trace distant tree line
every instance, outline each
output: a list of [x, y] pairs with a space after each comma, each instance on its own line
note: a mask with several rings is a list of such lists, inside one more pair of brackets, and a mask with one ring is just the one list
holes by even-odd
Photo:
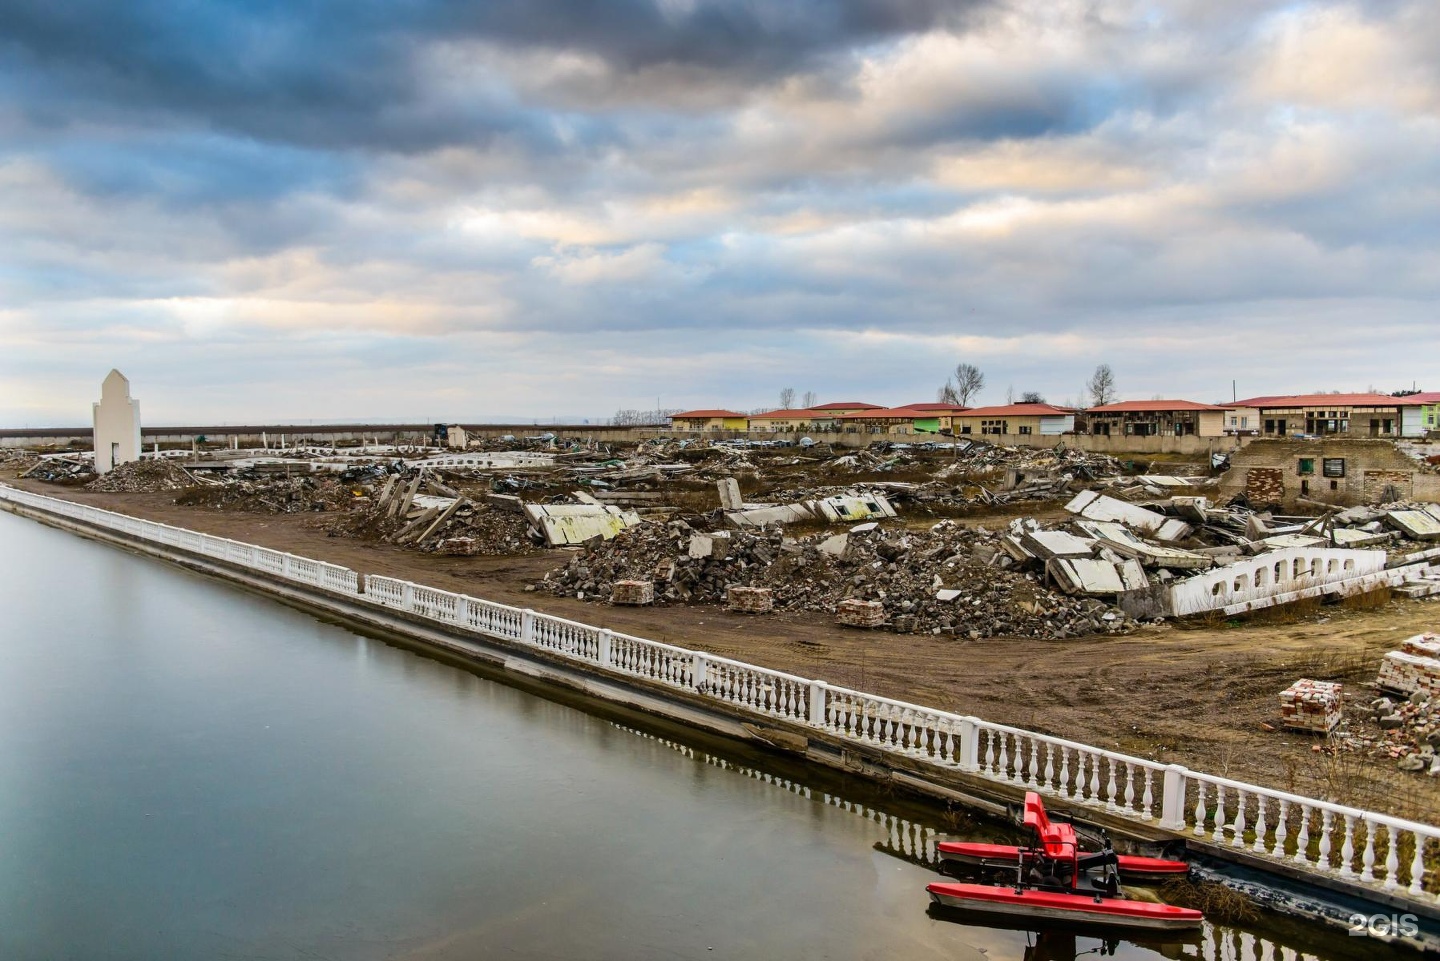
[[667, 426], [671, 416], [682, 412], [680, 408], [674, 409], [650, 410], [623, 409], [617, 410], [610, 420], [612, 426], [622, 427]]

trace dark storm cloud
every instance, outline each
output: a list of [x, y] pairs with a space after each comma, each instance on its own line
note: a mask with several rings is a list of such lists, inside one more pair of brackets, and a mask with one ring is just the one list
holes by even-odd
[[595, 56], [619, 74], [670, 64], [751, 83], [786, 75], [828, 53], [959, 20], [981, 0], [951, 4], [932, 0], [854, 0], [773, 4], [740, 2], [617, 0], [501, 0], [490, 2], [351, 0], [185, 4], [155, 0], [10, 1], [0, 5], [0, 88], [23, 103], [33, 122], [60, 125], [77, 116], [171, 114], [262, 138], [319, 146], [356, 146], [406, 150], [506, 138], [521, 141], [533, 150], [562, 149], [546, 118], [515, 104], [501, 76], [491, 85], [469, 85], [462, 102], [438, 102], [426, 81], [423, 54], [435, 43], [480, 42], [544, 52], [577, 51]]

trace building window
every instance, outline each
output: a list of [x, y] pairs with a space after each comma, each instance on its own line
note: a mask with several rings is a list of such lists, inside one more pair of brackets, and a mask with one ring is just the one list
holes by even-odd
[[1230, 427], [1236, 427], [1238, 423], [1238, 418], [1233, 415], [1230, 418]]
[[1322, 462], [1322, 471], [1324, 476], [1328, 478], [1341, 478], [1345, 477], [1345, 458], [1324, 458]]
[[1019, 426], [1018, 430], [1019, 434], [1024, 435], [1030, 435], [1032, 432], [1032, 427], [1028, 425]]
[[1298, 462], [1298, 474], [1302, 476], [1313, 476], [1315, 472], [1315, 462], [1313, 458], [1301, 458]]
[[967, 424], [961, 427], [961, 435], [968, 435], [972, 433], [972, 426]]
[[1248, 416], [1241, 418], [1241, 428], [1248, 428]]

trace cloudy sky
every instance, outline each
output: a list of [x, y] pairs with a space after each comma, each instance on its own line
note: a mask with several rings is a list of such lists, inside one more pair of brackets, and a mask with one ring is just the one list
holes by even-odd
[[7, 0], [0, 4], [0, 426], [84, 423], [109, 367], [129, 374], [148, 422], [601, 417], [619, 408], [773, 407], [780, 387], [888, 404], [927, 399], [959, 360], [986, 371], [984, 401], [1003, 402], [1007, 388], [1074, 400], [1097, 362], [1111, 363], [1123, 397], [1180, 396], [1203, 400], [1292, 391], [1440, 386], [1440, 5], [1431, 0], [1341, 3], [1246, 0], [487, 0], [269, 0], [198, 4], [159, 0]]

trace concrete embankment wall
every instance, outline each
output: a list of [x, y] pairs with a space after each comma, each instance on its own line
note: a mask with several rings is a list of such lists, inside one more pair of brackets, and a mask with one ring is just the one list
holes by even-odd
[[[596, 709], [626, 711], [757, 746], [946, 804], [953, 802], [994, 810], [1037, 788], [1119, 837], [1140, 840], [1184, 839], [1197, 854], [1221, 863], [1244, 865], [1304, 893], [1317, 917], [1343, 921], [1346, 897], [1440, 921], [1434, 897], [1425, 892], [1421, 854], [1440, 840], [1436, 829], [1148, 761], [1065, 740], [940, 712], [549, 616], [347, 569], [0, 486], [0, 506], [37, 520], [224, 579], [367, 631], [451, 656], [513, 683], [593, 701]], [[1365, 832], [1367, 853], [1376, 854], [1375, 839], [1411, 837], [1414, 858], [1367, 860], [1365, 878], [1355, 872], [1357, 825]], [[1312, 824], [1325, 862], [1299, 862], [1287, 850], [1302, 822], [1301, 851]], [[1282, 799], [1291, 808], [1288, 832], [1264, 817]], [[1251, 834], [1246, 834], [1246, 798], [1270, 799], [1259, 809], [1249, 805]], [[1338, 871], [1330, 851], [1346, 852]]]

